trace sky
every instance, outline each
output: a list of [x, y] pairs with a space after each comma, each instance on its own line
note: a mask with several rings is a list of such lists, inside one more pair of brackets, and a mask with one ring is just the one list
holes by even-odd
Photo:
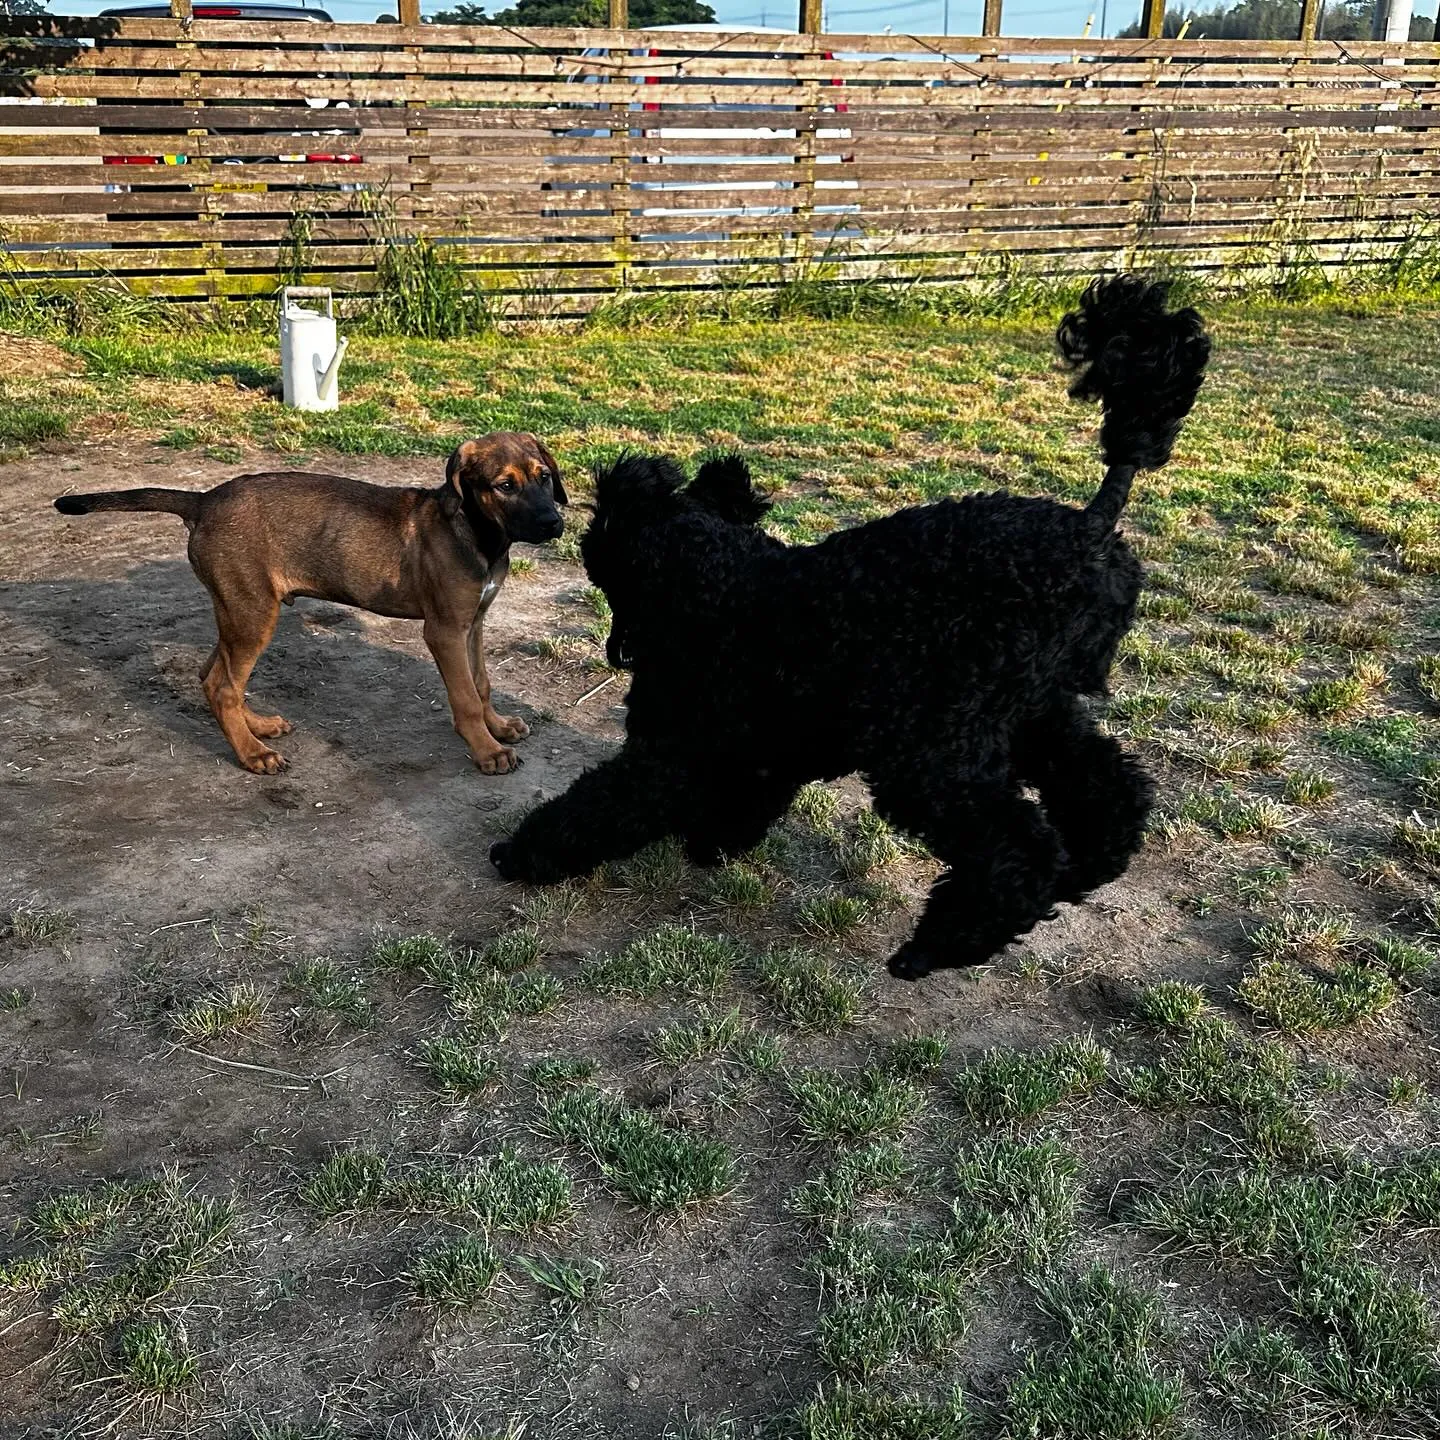
[[[825, 28], [835, 32], [882, 32], [887, 25], [897, 32], [928, 34], [979, 34], [984, 0], [824, 0]], [[1082, 34], [1088, 16], [1095, 15], [1091, 33], [1099, 32], [1102, 3], [1105, 7], [1106, 33], [1112, 34], [1138, 17], [1140, 0], [1026, 0], [1004, 0], [1004, 34], [1069, 36]], [[799, 0], [710, 0], [719, 23], [797, 28]], [[338, 21], [371, 21], [380, 13], [395, 13], [395, 0], [312, 0]], [[57, 14], [94, 14], [110, 5], [138, 0], [51, 0], [50, 11]], [[446, 8], [452, 0], [422, 0], [424, 14]], [[504, 9], [512, 0], [494, 0], [487, 9]]]
[[[984, 0], [824, 0], [824, 28], [835, 33], [883, 32], [887, 26], [895, 32], [921, 34], [979, 34]], [[1023, 36], [1080, 36], [1089, 21], [1091, 34], [1113, 35], [1138, 18], [1141, 0], [1009, 0], [1004, 0], [1002, 33]], [[795, 29], [800, 0], [710, 0], [719, 22], [738, 26], [763, 25]], [[372, 21], [378, 13], [396, 12], [395, 0], [312, 0], [339, 21]], [[123, 0], [51, 0], [52, 13], [91, 14]], [[1169, 0], [1177, 8], [1209, 8], [1214, 0]], [[1435, 0], [1416, 0], [1413, 13], [1431, 15], [1436, 10]], [[451, 0], [422, 0], [424, 14], [445, 8]], [[512, 0], [492, 0], [490, 10], [504, 9]]]

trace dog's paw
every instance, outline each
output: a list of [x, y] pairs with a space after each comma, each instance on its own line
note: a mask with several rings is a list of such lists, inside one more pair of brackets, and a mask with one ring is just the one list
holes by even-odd
[[888, 972], [895, 978], [910, 981], [915, 981], [929, 974], [935, 967], [934, 961], [930, 955], [912, 942], [907, 942], [888, 961]]
[[518, 716], [502, 716], [496, 715], [494, 724], [487, 723], [487, 727], [496, 740], [502, 742], [513, 742], [524, 738], [530, 734], [528, 725]]
[[247, 713], [245, 719], [247, 727], [257, 739], [271, 739], [292, 733], [293, 725], [280, 715], [263, 716]]
[[498, 841], [490, 847], [488, 859], [502, 879], [512, 881], [518, 878], [515, 874], [513, 866], [514, 846], [510, 841]]
[[239, 758], [243, 767], [255, 774], [276, 775], [289, 768], [289, 761], [279, 752], [269, 749], [264, 749], [256, 754]]
[[522, 762], [514, 750], [508, 746], [501, 746], [493, 751], [487, 752], [476, 759], [476, 763], [481, 772], [488, 775], [501, 775], [513, 772], [519, 768]]

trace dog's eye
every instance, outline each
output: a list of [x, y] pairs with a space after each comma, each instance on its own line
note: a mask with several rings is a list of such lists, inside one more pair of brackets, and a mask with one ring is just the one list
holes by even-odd
[[499, 484], [496, 488], [503, 493], [515, 493], [519, 487], [515, 481], [507, 479]]
[[539, 483], [550, 483], [553, 479], [553, 473], [547, 468], [542, 467], [538, 476]]

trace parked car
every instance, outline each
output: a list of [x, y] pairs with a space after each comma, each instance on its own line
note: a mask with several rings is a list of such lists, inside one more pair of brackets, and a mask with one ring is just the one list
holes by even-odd
[[[360, 133], [355, 127], [334, 127], [270, 131], [277, 139], [274, 153], [214, 158], [212, 165], [240, 166], [258, 164], [362, 164], [363, 157], [352, 148]], [[227, 5], [195, 4], [192, 17], [201, 20], [332, 23], [331, 14], [317, 7], [251, 2]], [[188, 165], [192, 157], [185, 153], [104, 155], [102, 164], [115, 167]], [[168, 3], [149, 3], [115, 7], [100, 12], [102, 18], [169, 18], [172, 12]], [[314, 187], [302, 182], [295, 187], [237, 180], [219, 183], [215, 188], [258, 192]], [[343, 111], [350, 108], [347, 101], [332, 102], [324, 98], [308, 98], [294, 105], [311, 110]], [[127, 193], [139, 182], [138, 176], [133, 183], [112, 183], [105, 186], [107, 193]], [[180, 191], [189, 187], [162, 183], [144, 186], [147, 190]], [[361, 185], [340, 184], [321, 188], [349, 192], [365, 188]], [[136, 134], [132, 128], [107, 130], [103, 125], [100, 133]], [[287, 102], [266, 102], [277, 108]], [[321, 45], [321, 49], [334, 50], [334, 45]], [[179, 106], [184, 102], [162, 102]]]
[[[740, 180], [668, 180], [659, 178], [631, 181], [631, 190], [657, 194], [724, 193], [728, 201], [711, 207], [679, 207], [658, 201], [631, 212], [643, 217], [687, 215], [704, 222], [704, 228], [679, 234], [637, 233], [635, 240], [681, 239], [707, 241], [727, 239], [731, 233], [714, 222], [727, 218], [794, 214], [795, 204], [777, 199], [779, 194], [796, 189], [796, 181], [775, 179]], [[787, 127], [652, 126], [642, 122], [628, 131], [628, 137], [695, 141], [695, 151], [673, 154], [635, 153], [633, 162], [650, 166], [768, 166], [802, 163], [788, 142], [797, 138], [797, 130]], [[769, 82], [748, 77], [706, 77], [706, 84], [746, 86], [769, 83], [778, 91], [774, 103], [740, 102], [709, 107], [724, 112], [770, 112], [785, 108], [784, 89], [804, 83], [781, 76]], [[842, 124], [816, 129], [816, 142], [836, 145], [814, 156], [817, 166], [840, 166], [853, 159], [837, 143], [851, 138], [851, 131]], [[706, 32], [736, 36], [791, 35], [795, 32], [773, 27], [738, 27], [721, 24], [678, 24], [648, 28], [661, 31]], [[708, 147], [707, 140], [776, 140], [775, 150], [741, 155]], [[860, 205], [837, 197], [834, 203], [815, 203], [814, 213], [839, 217], [859, 214]], [[857, 191], [859, 182], [838, 176], [815, 180], [815, 191]], [[575, 127], [559, 133], [576, 137], [615, 136], [612, 127]], [[745, 58], [780, 58], [759, 43], [752, 49], [726, 51]], [[664, 86], [671, 77], [658, 72], [626, 76], [646, 84]], [[585, 181], [546, 181], [546, 188], [555, 191], [584, 190]], [[628, 110], [642, 114], [662, 111], [658, 96], [656, 102], [631, 102]], [[593, 215], [607, 212], [587, 209], [552, 209], [545, 213], [556, 215]], [[601, 74], [576, 78], [581, 85], [602, 85], [609, 78]], [[588, 58], [603, 58], [610, 53], [606, 48], [591, 48], [582, 53]], [[633, 57], [660, 56], [659, 49], [631, 49]], [[857, 233], [838, 218], [833, 235]], [[576, 164], [578, 157], [556, 156], [551, 163]], [[829, 110], [842, 115], [847, 107], [839, 101]], [[604, 101], [580, 102], [600, 108]], [[736, 192], [748, 197], [736, 204]]]

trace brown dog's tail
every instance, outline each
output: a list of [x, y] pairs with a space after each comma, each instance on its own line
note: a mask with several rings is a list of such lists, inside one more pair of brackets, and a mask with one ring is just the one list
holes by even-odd
[[204, 493], [162, 488], [138, 488], [130, 490], [61, 496], [54, 501], [55, 508], [62, 514], [80, 515], [103, 511], [160, 512], [176, 514], [189, 525], [197, 518]]

